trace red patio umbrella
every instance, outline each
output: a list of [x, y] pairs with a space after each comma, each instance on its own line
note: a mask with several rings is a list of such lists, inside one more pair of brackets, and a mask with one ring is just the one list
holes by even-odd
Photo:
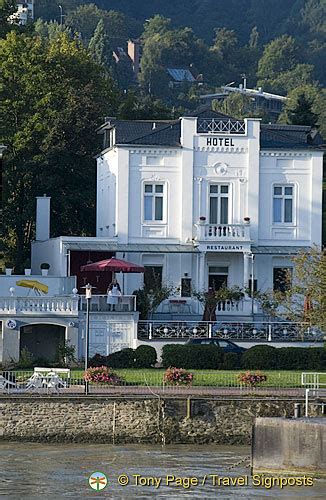
[[112, 257], [112, 258], [81, 266], [81, 271], [94, 271], [98, 272], [101, 271], [106, 271], [128, 273], [144, 273], [144, 267], [142, 266]]

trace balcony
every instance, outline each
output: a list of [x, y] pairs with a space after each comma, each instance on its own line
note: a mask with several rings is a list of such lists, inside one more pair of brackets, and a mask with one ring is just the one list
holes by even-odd
[[215, 224], [201, 223], [196, 225], [197, 231], [197, 241], [212, 242], [250, 242], [250, 224]]
[[0, 297], [0, 314], [5, 315], [53, 315], [51, 314], [60, 315], [69, 315], [78, 316], [78, 306], [79, 298], [76, 296], [60, 296], [56, 297]]
[[[111, 311], [112, 314], [116, 313], [127, 312], [136, 312], [136, 295], [123, 295], [118, 298], [118, 304], [115, 306], [114, 311]], [[110, 312], [109, 305], [107, 302], [107, 295], [92, 295], [90, 303], [90, 312]], [[85, 295], [80, 295], [80, 311], [86, 311], [86, 300]]]

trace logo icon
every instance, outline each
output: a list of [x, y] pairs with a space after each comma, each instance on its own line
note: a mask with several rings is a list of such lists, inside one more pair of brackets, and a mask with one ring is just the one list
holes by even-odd
[[93, 489], [97, 491], [103, 490], [107, 485], [108, 484], [108, 480], [105, 474], [101, 472], [98, 471], [91, 474], [89, 478], [89, 486]]

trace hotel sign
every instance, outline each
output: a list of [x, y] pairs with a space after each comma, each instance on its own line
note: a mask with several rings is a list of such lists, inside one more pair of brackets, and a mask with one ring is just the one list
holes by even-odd
[[201, 136], [197, 137], [197, 146], [201, 148], [213, 147], [216, 148], [247, 148], [247, 137], [245, 136], [241, 137], [237, 136], [238, 137], [233, 137], [227, 136], [227, 137], [212, 135], [208, 136]]
[[235, 147], [234, 138], [228, 137], [206, 137], [206, 146], [220, 146], [231, 147]]

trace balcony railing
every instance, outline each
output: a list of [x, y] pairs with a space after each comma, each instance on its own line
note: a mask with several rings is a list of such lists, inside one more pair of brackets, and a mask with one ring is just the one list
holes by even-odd
[[212, 119], [199, 118], [197, 124], [197, 133], [205, 133], [228, 134], [239, 134], [243, 135], [247, 133], [246, 132], [245, 122], [241, 120], [223, 120], [211, 118]]
[[0, 297], [0, 314], [6, 314], [10, 315], [15, 314], [32, 314], [41, 315], [50, 314], [73, 315], [78, 315], [78, 297], [64, 296], [58, 297]]
[[286, 322], [215, 322], [193, 321], [168, 321], [157, 320], [153, 321], [138, 321], [138, 339], [176, 339], [199, 338], [215, 338], [232, 340], [237, 341], [246, 341], [291, 342], [319, 342], [323, 341], [323, 333], [306, 323]]
[[[124, 312], [132, 312], [136, 311], [136, 295], [123, 295], [118, 298], [118, 304], [115, 305], [114, 308], [107, 303], [107, 295], [93, 295], [91, 299], [90, 306], [90, 312], [115, 312], [119, 313]], [[86, 301], [85, 294], [79, 297], [81, 298], [80, 308], [82, 311], [86, 311]]]
[[239, 241], [250, 241], [250, 224], [197, 224], [197, 241], [230, 241], [234, 242]]

